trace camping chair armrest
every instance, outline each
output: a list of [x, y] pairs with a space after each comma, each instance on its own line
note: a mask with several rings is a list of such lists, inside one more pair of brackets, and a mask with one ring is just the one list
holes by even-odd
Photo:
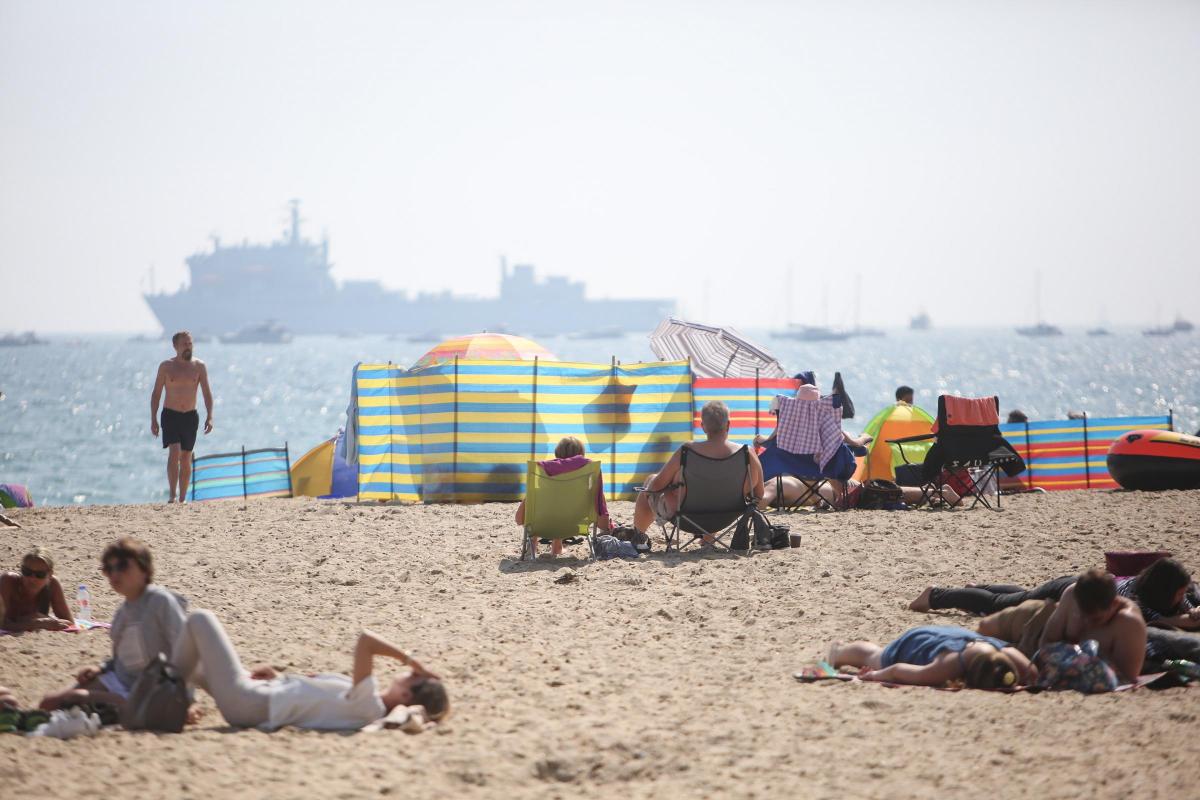
[[931, 433], [885, 440], [888, 444], [897, 444], [899, 445], [932, 439], [936, 438], [936, 434]]

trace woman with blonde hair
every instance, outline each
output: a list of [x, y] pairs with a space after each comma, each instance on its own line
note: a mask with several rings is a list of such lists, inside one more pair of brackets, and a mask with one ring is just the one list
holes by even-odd
[[63, 630], [74, 625], [74, 620], [61, 583], [54, 574], [54, 561], [49, 555], [38, 547], [34, 547], [23, 557], [18, 571], [0, 573], [0, 603], [3, 607], [3, 615], [0, 619], [0, 629], [14, 632], [40, 630]]
[[[580, 469], [590, 462], [585, 456], [583, 442], [575, 436], [567, 436], [562, 438], [556, 446], [553, 459], [540, 462], [547, 475], [553, 476], [567, 473]], [[606, 531], [611, 529], [611, 523], [608, 513], [602, 479], [597, 484], [596, 508], [597, 512], [597, 527]], [[516, 511], [515, 520], [518, 525], [525, 525], [525, 500], [522, 500]], [[551, 553], [556, 556], [562, 553], [563, 540], [551, 540]], [[537, 541], [532, 546], [536, 557]]]

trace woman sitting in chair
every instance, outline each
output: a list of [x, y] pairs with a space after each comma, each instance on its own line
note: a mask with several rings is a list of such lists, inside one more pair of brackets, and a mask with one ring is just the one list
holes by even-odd
[[[584, 446], [581, 440], [573, 436], [565, 436], [556, 446], [554, 459], [541, 462], [543, 468], [550, 477], [576, 471], [590, 462], [584, 455]], [[611, 529], [611, 524], [606, 503], [602, 480], [597, 483], [597, 496], [596, 500], [597, 520], [596, 524], [599, 529], [606, 531]], [[515, 515], [516, 524], [524, 526], [525, 522], [525, 500], [521, 500]], [[550, 542], [552, 554], [556, 556], [562, 553], [563, 540], [555, 539]], [[533, 556], [536, 557], [537, 542], [532, 542]]]

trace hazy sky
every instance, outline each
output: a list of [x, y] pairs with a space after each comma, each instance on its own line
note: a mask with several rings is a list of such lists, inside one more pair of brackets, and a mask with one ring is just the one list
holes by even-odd
[[748, 326], [821, 319], [822, 280], [828, 284], [830, 322], [851, 323], [855, 274], [861, 274], [863, 322], [893, 326], [924, 305], [940, 324], [1014, 324], [1032, 319], [1031, 277], [1042, 270], [1045, 317], [1060, 324], [1141, 323], [1191, 312], [1200, 288], [1200, 2], [963, 2], [457, 2], [0, 2], [0, 330], [150, 330], [158, 327], [139, 295], [153, 264], [159, 286], [177, 286], [187, 277], [183, 259], [218, 233], [225, 240], [271, 240], [283, 229], [288, 198], [300, 197], [310, 234], [329, 233], [337, 278], [380, 278], [390, 287], [495, 293], [499, 256], [588, 280], [592, 296], [676, 296], [688, 315]]

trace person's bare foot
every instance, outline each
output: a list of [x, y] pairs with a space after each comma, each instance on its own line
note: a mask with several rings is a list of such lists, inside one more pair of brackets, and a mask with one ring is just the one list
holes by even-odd
[[918, 597], [911, 602], [908, 606], [910, 610], [922, 613], [927, 612], [931, 610], [931, 593], [935, 587], [929, 585]]
[[841, 640], [836, 640], [831, 643], [829, 651], [827, 655], [827, 663], [836, 668], [840, 666], [838, 661], [843, 643]]
[[949, 506], [953, 507], [961, 505], [962, 501], [960, 495], [956, 492], [948, 485], [943, 485], [941, 488], [941, 495], [946, 501]]

